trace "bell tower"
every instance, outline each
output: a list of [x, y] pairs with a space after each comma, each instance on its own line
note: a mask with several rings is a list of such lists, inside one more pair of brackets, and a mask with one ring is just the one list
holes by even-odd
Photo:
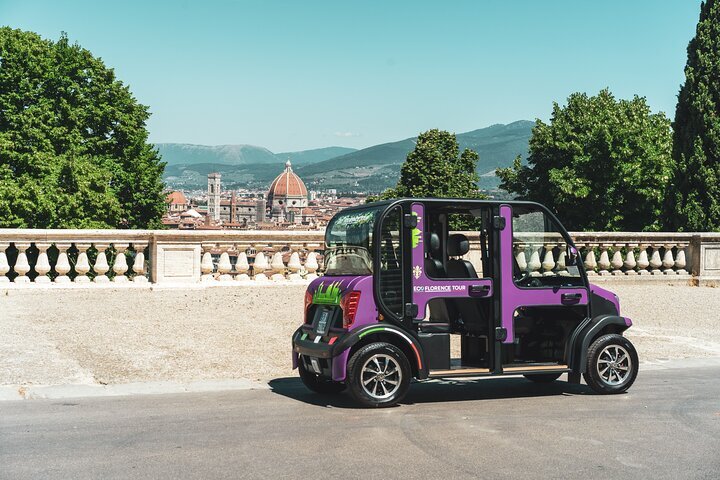
[[217, 222], [220, 222], [220, 204], [221, 182], [221, 173], [210, 173], [208, 176], [208, 217]]

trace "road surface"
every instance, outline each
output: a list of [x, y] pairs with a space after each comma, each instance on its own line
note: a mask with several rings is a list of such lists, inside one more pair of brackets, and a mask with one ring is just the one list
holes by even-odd
[[105, 478], [342, 478], [386, 479], [399, 478], [631, 478], [635, 479], [720, 478], [720, 366], [642, 371], [628, 395], [596, 396], [585, 385], [575, 386], [559, 381], [551, 385], [538, 385], [519, 378], [414, 384], [403, 406], [382, 410], [356, 409], [348, 396], [328, 397], [309, 394], [295, 378], [276, 379], [268, 390], [53, 400], [0, 401], [0, 478]]

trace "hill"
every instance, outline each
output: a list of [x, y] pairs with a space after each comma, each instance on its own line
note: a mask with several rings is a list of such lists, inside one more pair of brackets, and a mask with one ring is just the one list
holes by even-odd
[[239, 165], [253, 163], [274, 163], [279, 160], [274, 154], [265, 148], [251, 145], [228, 145], [212, 146], [171, 143], [160, 143], [156, 145], [162, 157], [163, 161], [167, 162], [168, 166], [177, 165], [189, 165], [203, 163], [211, 163], [227, 165]]
[[[297, 168], [296, 172], [303, 178], [308, 185], [318, 188], [338, 188], [342, 190], [357, 189], [372, 191], [380, 191], [396, 184], [399, 174], [400, 168], [408, 153], [414, 148], [416, 137], [374, 146], [324, 161]], [[480, 184], [481, 188], [495, 188], [499, 183], [493, 173], [496, 168], [509, 166], [517, 155], [527, 156], [528, 144], [534, 122], [528, 121], [517, 121], [506, 125], [498, 124], [485, 128], [459, 134], [457, 138], [461, 149], [470, 148], [478, 152], [480, 158], [478, 164], [478, 172], [481, 176]]]

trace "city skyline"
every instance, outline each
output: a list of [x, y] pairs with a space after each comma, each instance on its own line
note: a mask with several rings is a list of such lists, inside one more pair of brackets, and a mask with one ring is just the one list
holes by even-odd
[[673, 117], [677, 92], [684, 78], [685, 50], [697, 22], [699, 1], [665, 1], [661, 9], [653, 2], [606, 2], [602, 6], [569, 2], [456, 2], [450, 6], [430, 3], [352, 4], [277, 2], [143, 3], [131, 1], [118, 6], [76, 1], [65, 4], [0, 0], [0, 24], [35, 32], [54, 41], [63, 32], [106, 62], [140, 101], [151, 108], [150, 141], [211, 145], [248, 144], [262, 146], [276, 152], [301, 150], [335, 145], [360, 148], [410, 137], [432, 127], [461, 133], [497, 123], [548, 118], [554, 100], [561, 103], [575, 90], [593, 94], [607, 86], [617, 97], [646, 96], [652, 109]]

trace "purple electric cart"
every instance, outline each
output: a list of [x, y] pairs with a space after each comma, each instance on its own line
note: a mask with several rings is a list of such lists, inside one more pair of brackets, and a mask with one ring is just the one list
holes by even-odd
[[570, 382], [580, 383], [581, 374], [596, 393], [623, 393], [632, 385], [638, 373], [638, 357], [634, 346], [622, 334], [633, 322], [620, 315], [617, 295], [589, 283], [577, 250], [563, 225], [543, 206], [535, 203], [453, 199], [399, 199], [343, 210], [332, 219], [326, 230], [325, 275], [311, 282], [305, 296], [305, 322], [292, 336], [293, 364], [307, 388], [320, 393], [337, 393], [347, 388], [362, 405], [382, 407], [396, 404], [407, 394], [411, 379], [519, 375], [536, 382], [553, 382], [566, 372]]

